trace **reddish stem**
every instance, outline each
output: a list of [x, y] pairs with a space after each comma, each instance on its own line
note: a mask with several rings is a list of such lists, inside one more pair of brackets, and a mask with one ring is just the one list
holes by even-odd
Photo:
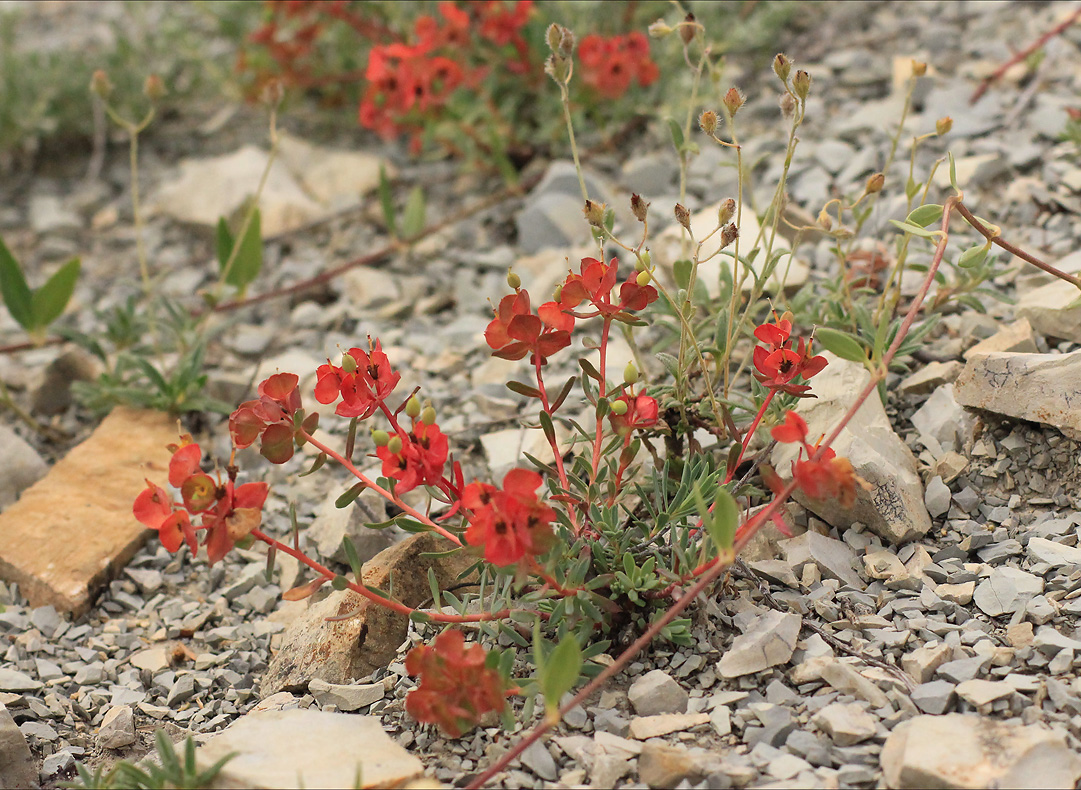
[[[554, 461], [562, 489], [569, 493], [569, 484], [560, 450], [557, 442], [557, 438], [554, 434], [554, 420], [553, 423], [553, 435], [548, 439], [553, 453]], [[551, 418], [553, 414], [543, 379], [541, 360], [539, 354], [534, 354], [534, 362], [538, 387], [543, 411]], [[567, 512], [576, 536], [579, 532], [577, 521], [575, 507], [568, 507]]]
[[1061, 34], [1081, 17], [1081, 8], [1077, 8], [1068, 18], [1045, 33], [1030, 45], [1017, 53], [998, 68], [990, 75], [984, 79], [971, 96], [969, 101], [970, 105], [977, 102], [994, 82], [1001, 78], [1010, 67], [1023, 60], [1043, 46], [1052, 38]]
[[[607, 393], [606, 366], [607, 347], [611, 323], [611, 318], [606, 315], [603, 320], [602, 334], [599, 350], [600, 396], [604, 397]], [[603, 437], [603, 421], [598, 414], [593, 450], [591, 469], [591, 481], [596, 480], [598, 475]]]
[[[745, 434], [741, 446], [741, 450], [736, 462], [728, 472], [724, 484], [729, 483], [733, 477], [737, 468], [742, 461], [755, 432], [777, 392], [774, 388], [770, 390], [763, 403]], [[710, 509], [712, 512], [712, 505]]]

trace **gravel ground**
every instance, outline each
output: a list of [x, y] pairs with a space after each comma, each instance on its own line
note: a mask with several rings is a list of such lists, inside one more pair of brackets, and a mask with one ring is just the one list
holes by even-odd
[[[1043, 722], [1061, 730], [1070, 749], [1081, 748], [1080, 643], [1074, 638], [1081, 607], [1079, 444], [1055, 428], [979, 413], [955, 418], [962, 467], [951, 475], [912, 417], [934, 394], [898, 394], [887, 411], [895, 429], [919, 459], [934, 527], [923, 540], [896, 548], [855, 527], [841, 533], [800, 510], [795, 523], [828, 540], [807, 560], [781, 549], [749, 561], [749, 574], [734, 573], [694, 610], [693, 649], [657, 645], [498, 780], [499, 786], [771, 786], [873, 787], [883, 785], [883, 744], [895, 726], [922, 713], [970, 712], [1020, 726]], [[791, 185], [792, 200], [815, 216], [831, 190], [850, 193], [883, 163], [900, 103], [892, 82], [895, 58], [918, 57], [931, 63], [932, 75], [919, 90], [904, 138], [927, 131], [945, 114], [955, 119], [948, 145], [963, 170], [967, 203], [1003, 227], [1007, 238], [1053, 261], [1078, 249], [1081, 173], [1076, 146], [1057, 141], [1081, 87], [1081, 28], [1049, 42], [1035, 73], [1013, 70], [973, 108], [966, 102], [978, 79], [1073, 8], [1066, 3], [827, 3], [813, 33], [788, 43], [788, 52], [815, 80]], [[288, 578], [267, 583], [261, 553], [237, 551], [212, 569], [149, 542], [87, 615], [72, 623], [49, 608], [29, 609], [14, 590], [0, 585], [0, 696], [33, 749], [46, 787], [70, 777], [75, 758], [91, 765], [146, 753], [157, 727], [203, 740], [259, 703], [259, 684], [290, 616], [278, 597]], [[504, 286], [505, 267], [526, 255], [530, 202], [517, 199], [473, 216], [381, 265], [289, 301], [256, 306], [228, 317], [208, 356], [214, 394], [239, 401], [256, 372], [301, 365], [312, 371], [324, 354], [371, 333], [405, 372], [403, 386], [423, 386], [469, 475], [499, 471], [520, 416], [517, 401], [505, 393], [506, 366], [492, 363], [477, 341]], [[97, 183], [81, 183], [84, 160], [50, 165], [52, 175], [0, 186], [0, 231], [34, 265], [80, 252], [90, 272], [76, 294], [83, 307], [111, 308], [128, 294], [132, 253], [125, 153], [116, 148]], [[412, 684], [400, 661], [356, 683], [383, 685], [382, 695], [365, 689], [356, 712], [372, 714], [440, 780], [454, 785], [480, 770], [513, 740], [499, 729], [481, 729], [455, 743], [405, 718], [402, 701]], [[374, 211], [367, 209], [268, 244], [267, 285], [288, 283], [383, 244]], [[165, 270], [165, 292], [187, 295], [210, 279], [211, 238], [158, 215], [148, 228], [151, 259]], [[677, 192], [672, 167], [657, 155], [661, 137], [647, 136], [589, 163], [615, 196], [648, 184], [655, 209]], [[443, 163], [415, 164], [355, 133], [329, 141], [345, 148], [357, 142], [399, 166], [402, 183], [426, 183], [434, 218], [499, 186]], [[328, 476], [295, 477], [301, 463], [268, 469], [246, 453], [241, 464], [273, 485], [266, 522], [284, 534], [288, 501], [299, 501], [301, 521], [313, 521], [345, 481]], [[951, 314], [916, 357], [919, 363], [953, 360], [1014, 316], [1010, 304], [989, 301], [990, 314]], [[747, 160], [776, 151], [784, 133], [772, 87], [750, 73], [731, 77], [746, 89]], [[169, 167], [192, 152], [193, 119], [181, 118], [147, 144], [143, 171], [149, 190], [168, 178]], [[726, 678], [718, 661], [737, 661], [755, 632], [768, 624], [783, 634], [794, 621], [786, 658], [758, 671]], [[27, 401], [60, 350], [50, 348], [0, 358], [0, 375]], [[732, 177], [709, 150], [694, 163], [689, 189], [692, 211], [728, 196]], [[257, 114], [241, 108], [227, 131], [206, 143], [215, 154], [264, 135]], [[826, 241], [802, 248], [817, 277], [835, 266]], [[345, 709], [317, 685], [283, 704]], [[93, 423], [74, 408], [54, 418], [56, 426], [82, 438]], [[881, 231], [904, 205], [885, 201], [869, 223]], [[1037, 282], [1026, 274], [996, 283], [1008, 297]], [[66, 449], [22, 433], [49, 462]], [[931, 140], [916, 161], [925, 169], [946, 147]], [[88, 220], [112, 208], [118, 219], [103, 230], [90, 230]], [[780, 165], [773, 155], [754, 171], [771, 185]], [[134, 743], [114, 721], [126, 707], [135, 722]], [[1078, 346], [1039, 337], [1039, 351], [1070, 352]], [[226, 433], [218, 428], [212, 450], [227, 456]], [[907, 178], [906, 156], [890, 177]], [[400, 653], [425, 635], [414, 631]]]

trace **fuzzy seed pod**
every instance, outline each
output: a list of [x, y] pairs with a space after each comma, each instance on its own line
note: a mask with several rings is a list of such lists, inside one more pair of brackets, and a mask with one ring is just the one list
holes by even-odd
[[675, 31], [661, 19], [659, 19], [648, 26], [648, 35], [652, 38], [661, 38], [666, 37]]
[[944, 116], [936, 121], [936, 132], [939, 136], [943, 136], [951, 131], [953, 124], [953, 119], [949, 116]]
[[734, 199], [728, 197], [720, 206], [718, 212], [718, 225], [721, 226], [728, 224], [735, 215], [737, 206]]
[[793, 80], [793, 89], [796, 94], [801, 100], [805, 101], [808, 97], [811, 85], [811, 78], [808, 72], [801, 70], [797, 70], [796, 74]]
[[780, 97], [779, 103], [783, 118], [787, 120], [791, 119], [794, 113], [796, 105], [796, 101], [791, 93], [785, 92]]
[[831, 230], [832, 226], [832, 220], [828, 212], [824, 208], [819, 214], [816, 221], [821, 228], [827, 231]]
[[773, 62], [773, 69], [775, 73], [786, 85], [791, 72], [792, 64], [789, 58], [783, 53], [778, 53]]
[[701, 115], [699, 119], [699, 124], [702, 131], [709, 135], [713, 135], [717, 128], [718, 124], [718, 118], [715, 112], [711, 110], [706, 110]]
[[589, 224], [600, 229], [604, 227], [605, 216], [607, 206], [603, 203], [586, 199], [583, 211], [583, 213]]
[[723, 228], [721, 232], [721, 247], [722, 249], [728, 246], [738, 238], [739, 234], [738, 228], [735, 225], [730, 223]]
[[642, 199], [637, 193], [633, 193], [631, 197], [631, 210], [637, 220], [641, 222], [645, 222], [647, 217], [648, 208], [650, 204]]
[[728, 90], [723, 98], [723, 102], [730, 115], [734, 116], [738, 110], [742, 107], [745, 102], [745, 97], [739, 89], [733, 87]]
[[689, 45], [695, 38], [697, 31], [697, 24], [696, 19], [693, 13], [688, 13], [685, 18], [684, 22], [680, 26], [679, 30], [681, 39], [684, 45]]
[[145, 96], [152, 101], [156, 101], [164, 97], [167, 91], [161, 78], [155, 74], [151, 74], [145, 79], [143, 90]]
[[874, 194], [881, 191], [885, 182], [885, 175], [879, 172], [874, 174], [868, 178], [865, 188], [865, 194]]
[[684, 205], [677, 203], [674, 208], [674, 214], [675, 218], [680, 225], [690, 231], [690, 212]]
[[928, 67], [926, 62], [912, 60], [912, 72], [914, 76], [921, 77], [925, 75]]
[[92, 93], [104, 99], [112, 92], [113, 86], [104, 70], [98, 69], [93, 74], [91, 79], [89, 88]]

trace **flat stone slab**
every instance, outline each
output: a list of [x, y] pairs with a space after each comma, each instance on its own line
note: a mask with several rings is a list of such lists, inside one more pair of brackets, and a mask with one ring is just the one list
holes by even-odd
[[961, 405], [990, 411], [1015, 418], [1047, 424], [1071, 432], [1081, 432], [1081, 351], [1062, 354], [1039, 354], [1000, 352], [972, 356], [955, 384], [955, 398]]
[[0, 580], [17, 583], [32, 607], [51, 605], [76, 617], [86, 611], [97, 591], [115, 577], [151, 533], [132, 517], [132, 504], [147, 478], [164, 485], [171, 455], [165, 446], [178, 440], [176, 424], [162, 413], [117, 407], [92, 434], [55, 465], [45, 477], [26, 490], [17, 502], [0, 513]]
[[291, 709], [248, 714], [197, 749], [196, 760], [201, 771], [233, 751], [237, 754], [223, 768], [212, 786], [226, 788], [292, 788], [399, 787], [423, 773], [423, 764], [395, 742], [385, 733], [378, 717], [300, 709]]

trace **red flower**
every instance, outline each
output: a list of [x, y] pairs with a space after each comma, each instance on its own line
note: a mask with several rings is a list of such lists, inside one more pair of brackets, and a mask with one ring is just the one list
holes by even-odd
[[502, 298], [492, 320], [485, 331], [485, 339], [497, 357], [513, 360], [521, 359], [532, 353], [532, 359], [544, 364], [549, 356], [570, 345], [570, 332], [574, 324], [574, 318], [562, 311], [559, 304], [551, 302], [541, 305], [536, 316], [531, 311], [528, 291], [521, 290]]
[[549, 524], [556, 518], [554, 510], [540, 502], [534, 491], [544, 482], [538, 473], [524, 469], [512, 469], [504, 478], [502, 491], [487, 483], [475, 482], [467, 486], [462, 494], [462, 507], [472, 512], [465, 538], [470, 545], [484, 547], [485, 558], [494, 565], [503, 566], [514, 564], [526, 556], [533, 557], [547, 550], [554, 539]]
[[400, 380], [400, 374], [393, 371], [378, 339], [369, 353], [357, 348], [352, 348], [347, 352], [354, 362], [354, 371], [347, 373], [343, 368], [329, 363], [318, 368], [315, 396], [320, 403], [327, 404], [334, 402], [340, 395], [343, 399], [334, 412], [340, 416], [366, 418], [370, 417], [389, 396]]
[[849, 460], [838, 456], [832, 448], [823, 449], [819, 457], [814, 459], [815, 454], [819, 452], [819, 444], [811, 445], [807, 442], [808, 426], [798, 414], [788, 411], [783, 424], [775, 427], [770, 433], [780, 443], [800, 443], [802, 448], [792, 468], [794, 478], [799, 488], [811, 499], [838, 499], [843, 507], [850, 508], [855, 500], [857, 484], [867, 486], [856, 474]]
[[[167, 550], [175, 553], [185, 541], [194, 555], [198, 547], [196, 528], [206, 531], [205, 545], [210, 563], [214, 564], [230, 550], [236, 541], [250, 534], [261, 523], [261, 513], [268, 491], [267, 483], [246, 483], [235, 487], [231, 477], [223, 484], [217, 483], [197, 466], [202, 454], [198, 444], [187, 442], [176, 449], [170, 464], [170, 485], [180, 489], [183, 502], [173, 502], [164, 488], [147, 481], [147, 487], [137, 496], [133, 506], [133, 514], [139, 522], [156, 531]], [[202, 517], [197, 528], [191, 520], [193, 514]]]
[[382, 475], [396, 480], [395, 492], [401, 494], [423, 485], [436, 486], [442, 478], [449, 451], [449, 442], [436, 423], [427, 424], [422, 421], [415, 421], [411, 433], [396, 435], [401, 442], [401, 449], [394, 453], [389, 446], [378, 447], [376, 453], [383, 462]]
[[[577, 307], [582, 301], [588, 301], [597, 310], [597, 314], [623, 321], [635, 320], [627, 311], [643, 309], [658, 298], [657, 290], [651, 285], [641, 286], [637, 284], [637, 273], [632, 272], [626, 281], [621, 285], [618, 302], [612, 302], [612, 290], [618, 279], [618, 261], [615, 257], [608, 265], [594, 258], [586, 258], [581, 261], [580, 274], [571, 273], [565, 280], [561, 288], [559, 304], [565, 311]], [[577, 315], [584, 318], [593, 315]]]
[[489, 0], [480, 5], [480, 35], [485, 38], [500, 46], [520, 40], [520, 31], [527, 21], [533, 6], [532, 0], [517, 0], [511, 8], [508, 3], [497, 0]]
[[235, 446], [241, 449], [250, 446], [256, 439], [260, 438], [260, 453], [273, 463], [283, 463], [291, 458], [301, 430], [310, 433], [316, 429], [318, 422], [318, 413], [313, 413], [304, 418], [299, 430], [295, 424], [294, 416], [301, 410], [301, 400], [297, 386], [300, 379], [294, 374], [280, 373], [271, 376], [259, 385], [258, 392], [261, 398], [243, 403], [230, 416], [229, 427]]
[[648, 39], [638, 31], [624, 36], [616, 36], [606, 39], [594, 34], [584, 37], [579, 47], [579, 58], [583, 68], [583, 82], [605, 98], [619, 98], [635, 80], [643, 88], [658, 80], [659, 72], [657, 64], [650, 59]]
[[624, 436], [636, 429], [646, 428], [654, 426], [658, 420], [658, 404], [656, 400], [643, 392], [636, 396], [625, 391], [613, 403], [623, 402], [628, 406], [623, 414], [617, 414], [614, 410], [609, 412], [609, 418], [613, 428], [619, 435]]
[[773, 324], [765, 323], [757, 327], [754, 332], [755, 337], [765, 344], [756, 346], [753, 353], [753, 362], [756, 369], [755, 377], [768, 388], [806, 398], [810, 385], [791, 383], [798, 377], [808, 380], [821, 371], [828, 364], [823, 356], [811, 356], [811, 343], [800, 337], [796, 350], [791, 349], [791, 321], [783, 318]]
[[412, 649], [406, 657], [405, 666], [409, 675], [420, 675], [419, 685], [406, 696], [406, 710], [417, 722], [438, 724], [449, 737], [456, 738], [476, 725], [486, 712], [503, 712], [506, 696], [510, 693], [496, 668], [487, 666], [487, 656], [483, 648], [476, 644], [466, 647], [463, 634], [456, 630], [448, 630], [436, 637], [434, 646], [420, 645]]

